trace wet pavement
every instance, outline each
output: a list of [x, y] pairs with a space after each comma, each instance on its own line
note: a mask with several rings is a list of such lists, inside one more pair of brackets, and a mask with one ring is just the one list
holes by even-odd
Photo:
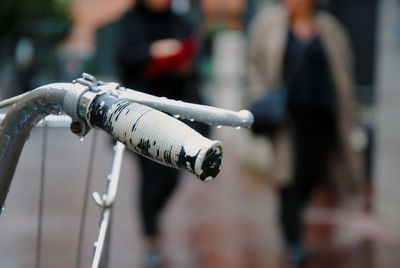
[[[282, 244], [276, 219], [278, 205], [274, 191], [264, 178], [249, 174], [243, 166], [229, 142], [225, 147], [224, 169], [215, 181], [203, 184], [187, 173], [183, 174], [179, 188], [168, 204], [162, 218], [162, 232], [161, 249], [167, 267], [176, 268], [199, 267], [228, 267], [232, 268], [285, 267]], [[40, 267], [74, 267], [78, 240], [79, 226], [90, 147], [93, 136], [93, 131], [82, 142], [66, 129], [52, 129], [48, 131], [43, 237]], [[360, 210], [342, 206], [322, 206], [316, 203], [307, 210], [307, 242], [309, 246], [310, 260], [307, 267], [314, 268], [346, 267], [389, 268], [400, 267], [400, 232], [393, 227]], [[43, 129], [34, 129], [24, 149], [7, 201], [4, 213], [0, 218], [0, 267], [35, 267], [35, 258], [38, 200]], [[137, 170], [133, 153], [127, 153], [124, 159], [118, 195], [114, 210], [110, 267], [141, 267], [143, 252], [137, 213]], [[105, 191], [106, 177], [110, 170], [112, 157], [111, 140], [99, 132], [96, 150], [93, 181], [90, 189], [101, 193]], [[98, 228], [100, 211], [90, 199], [85, 230], [81, 267], [89, 267]]]

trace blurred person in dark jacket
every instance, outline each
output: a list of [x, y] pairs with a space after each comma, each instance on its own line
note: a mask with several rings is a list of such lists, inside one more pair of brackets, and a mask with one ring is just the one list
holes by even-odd
[[355, 156], [350, 144], [350, 132], [353, 122], [353, 110], [352, 91], [353, 87], [352, 56], [347, 35], [341, 24], [332, 16], [316, 8], [317, 0], [282, 0], [280, 5], [264, 9], [258, 13], [252, 22], [249, 40], [249, 89], [253, 99], [280, 84], [290, 84], [287, 107], [289, 122], [278, 134], [271, 138], [275, 156], [275, 162], [273, 176], [279, 186], [280, 210], [280, 222], [289, 260], [295, 267], [300, 266], [306, 261], [307, 255], [304, 240], [304, 225], [303, 214], [304, 208], [317, 186], [330, 186], [342, 193], [356, 194], [360, 189], [360, 178], [353, 160]]
[[[197, 36], [193, 26], [188, 23], [184, 18], [173, 13], [171, 9], [171, 0], [138, 0], [135, 5], [120, 18], [118, 25], [120, 31], [116, 54], [116, 58], [119, 74], [124, 86], [158, 96], [197, 103], [201, 103], [199, 91], [199, 81], [195, 61], [197, 46]], [[156, 163], [140, 156], [141, 177], [140, 194], [140, 213], [143, 227], [144, 245], [148, 253], [147, 260], [147, 267], [159, 267], [161, 262], [159, 251], [159, 216], [164, 206], [175, 190], [178, 184], [179, 171]], [[190, 122], [189, 124], [204, 135], [209, 130], [206, 126]]]

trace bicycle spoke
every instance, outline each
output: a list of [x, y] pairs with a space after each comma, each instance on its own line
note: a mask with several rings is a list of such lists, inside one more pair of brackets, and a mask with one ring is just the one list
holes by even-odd
[[94, 131], [92, 141], [89, 158], [88, 168], [85, 187], [84, 194], [84, 201], [83, 201], [81, 217], [79, 232], [79, 236], [77, 253], [76, 264], [76, 268], [80, 268], [81, 266], [82, 249], [84, 232], [84, 228], [86, 224], [86, 217], [88, 204], [89, 194], [90, 187], [92, 179], [92, 174], [94, 162], [95, 150], [95, 145], [97, 141], [97, 131]]
[[40, 175], [39, 201], [39, 206], [37, 231], [36, 248], [36, 263], [35, 267], [38, 268], [40, 267], [41, 248], [43, 223], [43, 214], [44, 198], [45, 176], [46, 163], [47, 137], [47, 127], [45, 121], [44, 122], [43, 130], [42, 153], [42, 157]]

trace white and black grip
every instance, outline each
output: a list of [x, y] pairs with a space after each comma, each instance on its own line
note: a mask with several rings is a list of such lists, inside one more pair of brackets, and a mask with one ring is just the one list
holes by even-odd
[[159, 163], [172, 167], [193, 172], [201, 181], [207, 181], [215, 178], [220, 171], [222, 166], [222, 157], [223, 153], [222, 144], [218, 141], [213, 141], [204, 137], [184, 123], [164, 113], [144, 105], [127, 100], [119, 99], [109, 94], [104, 94], [95, 98], [91, 104], [87, 115], [87, 119], [92, 126], [102, 129], [134, 151], [142, 155]]

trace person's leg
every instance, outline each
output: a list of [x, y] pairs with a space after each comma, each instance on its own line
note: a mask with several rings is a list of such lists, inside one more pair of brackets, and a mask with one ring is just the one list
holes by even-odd
[[317, 121], [313, 114], [303, 113], [296, 114], [296, 121], [294, 125], [294, 162], [293, 179], [291, 184], [281, 189], [280, 193], [281, 211], [281, 222], [283, 235], [288, 251], [288, 256], [291, 262], [296, 265], [300, 265], [306, 261], [307, 255], [305, 243], [305, 225], [303, 212], [307, 204], [315, 190], [319, 185], [323, 184], [326, 179], [326, 174], [330, 152], [330, 148], [334, 144], [334, 140], [328, 135], [323, 124], [327, 124], [327, 117]]
[[286, 247], [288, 260], [294, 265], [301, 265], [306, 261], [307, 257], [305, 242], [305, 236], [304, 209], [316, 185], [316, 178], [314, 175], [318, 165], [315, 159], [316, 153], [316, 148], [312, 131], [312, 123], [309, 119], [308, 114], [298, 112], [294, 118], [292, 127], [293, 147], [293, 168], [292, 181], [287, 185], [281, 188], [279, 193], [280, 197], [280, 221], [284, 242]]
[[301, 209], [300, 205], [294, 184], [293, 184], [280, 188], [279, 194], [281, 207], [280, 212], [280, 219], [283, 236], [284, 241], [288, 245], [294, 245], [299, 243], [302, 241], [301, 222]]
[[304, 229], [303, 210], [303, 206], [295, 183], [291, 183], [291, 184], [281, 188], [279, 192], [280, 202], [280, 223], [287, 259], [291, 265], [301, 265], [306, 262], [307, 256], [306, 249], [304, 245]]
[[144, 239], [144, 246], [147, 253], [147, 258], [146, 262], [148, 267], [158, 267], [161, 262], [160, 256], [158, 252], [159, 242], [159, 218], [165, 205], [177, 187], [179, 179], [179, 171], [175, 169], [161, 165], [143, 157], [140, 157], [140, 164], [142, 168], [142, 175], [140, 189], [140, 205], [139, 209]]
[[140, 189], [140, 211], [143, 222], [143, 229], [144, 235], [150, 237], [159, 235], [158, 219], [162, 210], [178, 184], [179, 171], [172, 168], [163, 166], [145, 158], [141, 157], [140, 162], [142, 166], [142, 171], [143, 171]]

